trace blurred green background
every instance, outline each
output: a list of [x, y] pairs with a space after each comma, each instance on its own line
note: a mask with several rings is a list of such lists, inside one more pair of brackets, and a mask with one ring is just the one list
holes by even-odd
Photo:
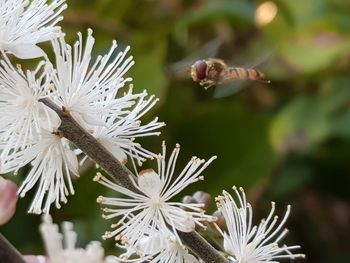
[[[292, 204], [292, 212], [287, 225], [290, 230], [286, 244], [300, 244], [308, 259], [295, 262], [350, 262], [350, 51], [350, 0], [284, 0], [271, 2], [236, 0], [140, 0], [136, 1], [122, 0], [68, 0], [69, 9], [64, 12], [65, 19], [61, 24], [71, 44], [76, 38], [76, 32], [92, 28], [96, 39], [95, 55], [107, 52], [113, 39], [117, 40], [121, 47], [131, 46], [136, 63], [130, 72], [137, 92], [146, 89], [161, 99], [156, 108], [146, 116], [145, 121], [157, 116], [167, 124], [159, 138], [147, 138], [141, 141], [145, 147], [159, 153], [162, 140], [166, 140], [170, 152], [175, 143], [181, 143], [182, 149], [177, 166], [180, 170], [192, 155], [208, 158], [218, 154], [218, 158], [204, 173], [206, 180], [190, 187], [188, 194], [200, 189], [216, 195], [234, 185], [244, 186], [255, 209], [255, 223], [268, 213], [271, 200], [276, 201], [279, 215], [283, 213], [288, 204]], [[71, 220], [79, 234], [79, 245], [85, 245], [90, 240], [98, 240], [110, 223], [101, 219], [99, 206], [95, 203], [95, 198], [106, 190], [91, 181], [96, 169], [92, 168], [85, 171], [75, 183], [76, 193], [62, 209], [53, 211], [54, 222]], [[191, 79], [184, 69], [196, 60], [210, 56], [221, 58], [230, 64], [244, 67], [255, 66], [265, 73], [271, 83], [253, 82], [236, 82], [224, 87], [213, 87], [206, 91]], [[38, 231], [40, 217], [26, 214], [31, 197], [20, 199], [15, 217], [0, 230], [22, 253], [42, 253], [43, 248]], [[113, 253], [112, 241], [103, 242], [109, 253]], [[218, 99], [218, 93], [227, 95]], [[145, 168], [154, 164], [146, 163]]]

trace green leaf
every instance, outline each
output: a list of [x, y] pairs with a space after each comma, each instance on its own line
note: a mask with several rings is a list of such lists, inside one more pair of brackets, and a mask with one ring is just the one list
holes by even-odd
[[347, 51], [350, 44], [350, 38], [341, 35], [333, 31], [325, 31], [311, 32], [305, 31], [291, 35], [282, 42], [279, 49], [281, 56], [292, 66], [294, 73], [311, 74], [326, 69], [332, 66], [335, 61], [342, 56]]
[[327, 12], [327, 4], [325, 0], [310, 0], [306, 1], [302, 0], [292, 0], [294, 1], [286, 0], [279, 0], [279, 5], [288, 12], [292, 19], [294, 24], [298, 27], [305, 27], [309, 23], [313, 23], [318, 20], [324, 20], [325, 13]]
[[304, 140], [305, 145], [300, 146], [305, 149], [314, 144], [320, 141], [326, 137], [328, 131], [327, 120], [327, 110], [323, 106], [321, 101], [316, 98], [309, 96], [299, 96], [293, 100], [280, 112], [272, 123], [270, 136], [272, 144], [278, 152], [283, 152], [288, 151], [289, 145], [298, 143], [298, 139]]
[[282, 152], [286, 152], [290, 146], [296, 145], [301, 147], [300, 150], [306, 150], [315, 145], [322, 142], [328, 138], [333, 137], [350, 137], [350, 130], [349, 126], [350, 120], [350, 112], [347, 105], [350, 98], [350, 92], [348, 86], [350, 79], [346, 75], [345, 77], [337, 76], [337, 77], [325, 82], [320, 94], [308, 95], [301, 95], [296, 97], [280, 111], [273, 121], [271, 126], [270, 137], [272, 144], [277, 151]]

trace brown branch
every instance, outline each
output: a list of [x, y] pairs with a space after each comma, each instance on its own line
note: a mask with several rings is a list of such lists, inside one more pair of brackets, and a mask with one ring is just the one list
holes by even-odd
[[211, 245], [200, 235], [196, 232], [195, 231], [189, 232], [182, 232], [178, 231], [178, 233], [182, 241], [186, 246], [190, 248], [192, 252], [193, 252], [205, 262], [208, 263], [227, 263], [230, 262], [226, 259]]
[[0, 234], [0, 262], [13, 263], [25, 263], [24, 259], [22, 257], [18, 251], [8, 242], [4, 236]]
[[130, 176], [134, 176], [130, 170], [129, 170], [123, 165], [102, 145], [89, 133], [84, 130], [70, 115], [70, 114], [63, 110], [53, 103], [48, 99], [43, 99], [40, 101], [52, 109], [58, 114], [62, 121], [60, 126], [59, 131], [64, 137], [68, 139], [73, 143], [81, 150], [90, 158], [94, 161], [108, 173], [113, 179], [117, 183], [122, 186], [135, 192], [139, 192], [134, 186], [130, 180]]

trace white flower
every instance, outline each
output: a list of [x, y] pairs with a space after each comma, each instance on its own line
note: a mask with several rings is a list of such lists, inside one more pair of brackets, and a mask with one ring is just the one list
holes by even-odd
[[165, 164], [165, 144], [163, 144], [163, 153], [157, 157], [158, 167], [158, 173], [150, 169], [142, 171], [136, 178], [131, 178], [135, 186], [138, 190], [138, 193], [133, 192], [112, 182], [99, 173], [94, 179], [109, 188], [125, 195], [127, 197], [99, 197], [98, 202], [109, 207], [104, 209], [104, 218], [109, 219], [116, 217], [119, 218], [118, 222], [113, 226], [114, 230], [105, 234], [103, 238], [109, 238], [113, 236], [123, 244], [127, 244], [131, 247], [135, 247], [143, 236], [150, 231], [167, 229], [169, 227], [177, 240], [181, 243], [177, 231], [188, 232], [194, 231], [195, 225], [204, 227], [203, 222], [215, 220], [214, 218], [205, 214], [201, 208], [204, 204], [186, 204], [178, 202], [173, 202], [169, 200], [176, 195], [187, 186], [203, 178], [200, 174], [215, 158], [214, 156], [207, 162], [194, 156], [178, 176], [174, 177], [175, 164], [180, 150], [178, 145], [174, 150], [168, 161], [168, 165]]
[[58, 116], [55, 112], [39, 101], [41, 99], [47, 96], [50, 89], [49, 69], [44, 62], [39, 63], [36, 70], [23, 72], [20, 68], [15, 69], [4, 53], [2, 53], [3, 57], [1, 61], [0, 70], [0, 142], [2, 151], [1, 156], [2, 161], [12, 151], [16, 151], [19, 149], [24, 149], [27, 145], [29, 141], [33, 141], [33, 137], [37, 137], [38, 132], [43, 128], [51, 129], [60, 125], [60, 120]]
[[45, 244], [47, 255], [50, 263], [112, 263], [112, 262], [116, 263], [120, 262], [111, 257], [104, 258], [104, 250], [99, 242], [95, 241], [91, 242], [85, 249], [81, 248], [76, 248], [75, 245], [77, 241], [77, 233], [73, 231], [73, 226], [71, 222], [66, 222], [62, 223], [63, 233], [59, 233], [58, 225], [52, 223], [52, 218], [48, 215], [43, 216], [43, 222], [40, 226], [40, 231]]
[[60, 35], [60, 27], [55, 26], [59, 21], [63, 19], [60, 14], [67, 6], [64, 0], [52, 0], [48, 5], [46, 0], [0, 0], [0, 50], [11, 53], [18, 57], [23, 59], [39, 57], [45, 54], [42, 49], [37, 46], [38, 43], [47, 41], [57, 37]]
[[223, 231], [217, 226], [218, 230], [224, 238], [224, 249], [230, 255], [229, 259], [236, 263], [252, 263], [275, 262], [280, 259], [292, 259], [305, 256], [302, 254], [294, 254], [290, 251], [301, 247], [298, 246], [284, 246], [280, 247], [278, 244], [287, 233], [288, 231], [283, 228], [290, 212], [290, 206], [288, 206], [287, 211], [281, 222], [277, 225], [278, 216], [273, 216], [275, 211], [275, 204], [272, 202], [272, 208], [267, 218], [262, 220], [258, 226], [252, 226], [252, 218], [253, 214], [251, 206], [246, 200], [245, 193], [241, 187], [238, 192], [237, 187], [232, 187], [237, 197], [238, 202], [227, 192], [223, 190], [223, 196], [218, 196], [217, 201], [218, 208], [225, 219], [228, 232]]
[[32, 168], [26, 178], [23, 182], [19, 190], [20, 196], [24, 197], [26, 193], [36, 185], [37, 191], [33, 201], [28, 212], [40, 214], [41, 212], [49, 213], [51, 204], [55, 203], [56, 207], [60, 209], [60, 202], [67, 202], [66, 196], [74, 193], [71, 177], [73, 175], [78, 176], [78, 163], [76, 155], [70, 148], [68, 139], [62, 138], [58, 133], [43, 130], [33, 140], [32, 144], [28, 145], [25, 149], [22, 149], [9, 155], [2, 165], [1, 173], [16, 171], [27, 163], [31, 163]]
[[[158, 241], [158, 245], [159, 249], [158, 253], [153, 253], [153, 255], [149, 261], [149, 263], [199, 263], [199, 261], [194, 255], [190, 254], [187, 248], [182, 244], [179, 241], [176, 237], [167, 230], [163, 230], [155, 234]], [[150, 242], [152, 237], [145, 240], [145, 245], [147, 241]]]
[[130, 252], [141, 256], [137, 262], [162, 263], [199, 263], [199, 261], [194, 255], [190, 254], [187, 248], [182, 244], [179, 241], [168, 229], [163, 229], [161, 230], [151, 230], [141, 238], [136, 247], [132, 249], [128, 249], [129, 254], [126, 253], [121, 255], [119, 259], [123, 261], [125, 257], [129, 257]]
[[128, 46], [125, 50], [115, 54], [117, 46], [116, 41], [114, 41], [110, 50], [105, 56], [98, 56], [95, 62], [91, 64], [92, 49], [95, 41], [92, 35], [92, 30], [89, 28], [85, 47], [83, 47], [83, 42], [81, 33], [77, 33], [79, 38], [73, 47], [65, 43], [64, 36], [52, 41], [56, 59], [56, 69], [52, 79], [57, 92], [53, 98], [56, 103], [67, 110], [80, 125], [87, 129], [91, 129], [91, 125], [99, 126], [105, 124], [101, 120], [101, 116], [109, 116], [115, 114], [120, 114], [121, 109], [134, 105], [133, 96], [130, 96], [117, 99], [116, 96], [120, 88], [124, 86], [125, 82], [130, 81], [131, 78], [124, 79], [123, 76], [134, 63], [132, 57], [125, 58], [129, 49]]
[[199, 260], [193, 255], [189, 253], [187, 248], [185, 248], [173, 235], [168, 241], [168, 242], [165, 247], [161, 250], [159, 254], [153, 257], [149, 262], [150, 263], [199, 263]]
[[[150, 122], [142, 126], [140, 119], [147, 111], [153, 107], [158, 100], [152, 96], [146, 99], [147, 93], [145, 90], [144, 92], [136, 95], [138, 100], [136, 105], [130, 110], [123, 113], [110, 116], [103, 116], [102, 119], [106, 125], [100, 126], [94, 126], [93, 136], [121, 162], [125, 163], [127, 160], [127, 156], [129, 156], [137, 161], [140, 166], [146, 158], [153, 158], [154, 154], [143, 148], [140, 144], [135, 142], [134, 139], [138, 137], [150, 136], [154, 135], [158, 135], [161, 133], [154, 131], [165, 125], [163, 122], [158, 122], [157, 118]], [[132, 89], [131, 90], [121, 98], [132, 96]]]

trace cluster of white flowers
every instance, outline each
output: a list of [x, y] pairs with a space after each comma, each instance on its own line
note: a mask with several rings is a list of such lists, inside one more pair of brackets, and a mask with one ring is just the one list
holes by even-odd
[[[99, 197], [98, 202], [106, 206], [104, 210], [104, 218], [109, 219], [118, 217], [117, 223], [112, 225], [113, 231], [107, 231], [103, 238], [115, 237], [118, 246], [127, 250], [119, 259], [124, 260], [136, 254], [143, 260], [147, 259], [151, 262], [166, 262], [170, 263], [181, 262], [199, 262], [199, 260], [186, 249], [179, 238], [178, 231], [185, 232], [194, 231], [196, 225], [206, 228], [205, 224], [215, 221], [215, 217], [203, 214], [203, 203], [180, 203], [169, 200], [190, 184], [202, 179], [201, 172], [216, 158], [215, 156], [207, 161], [194, 157], [176, 177], [175, 166], [179, 151], [178, 144], [169, 159], [168, 163], [164, 162], [166, 149], [164, 143], [162, 154], [158, 155], [158, 173], [149, 168], [139, 173], [137, 179], [133, 179], [138, 192], [133, 192], [112, 182], [100, 174], [94, 178], [97, 182], [127, 197]], [[250, 204], [247, 202], [243, 188], [240, 195], [235, 186], [234, 189], [238, 202], [228, 193], [224, 191], [222, 196], [217, 197], [217, 206], [226, 223], [227, 233], [216, 226], [224, 241], [224, 250], [232, 262], [245, 263], [276, 262], [275, 259], [304, 257], [304, 254], [294, 254], [289, 251], [300, 248], [297, 246], [278, 246], [280, 242], [288, 231], [283, 228], [290, 211], [290, 205], [281, 223], [277, 224], [277, 215], [272, 219], [275, 209], [274, 203], [267, 219], [262, 220], [258, 227], [252, 227], [252, 210]]]
[[[124, 76], [134, 63], [133, 58], [128, 55], [129, 47], [118, 52], [116, 40], [105, 55], [92, 59], [92, 52], [95, 41], [89, 28], [85, 42], [81, 33], [73, 46], [66, 43], [64, 34], [56, 24], [62, 19], [60, 14], [66, 7], [65, 0], [51, 0], [48, 5], [47, 0], [0, 0], [0, 173], [16, 173], [21, 167], [30, 164], [32, 168], [19, 189], [19, 193], [22, 197], [33, 188], [37, 188], [35, 197], [29, 209], [30, 213], [49, 213], [52, 204], [59, 208], [74, 191], [72, 178], [79, 175], [78, 155], [83, 154], [60, 132], [61, 118], [42, 101], [47, 99], [61, 107], [64, 113], [71, 117], [123, 164], [130, 158], [137, 176], [129, 175], [135, 190], [121, 186], [98, 173], [94, 180], [117, 192], [117, 197], [98, 197], [98, 202], [104, 206], [103, 218], [117, 220], [111, 230], [105, 233], [104, 238], [115, 238], [118, 246], [125, 251], [118, 257], [109, 258], [110, 262], [117, 262], [186, 263], [200, 263], [199, 255], [193, 255], [183, 243], [180, 237], [182, 232], [193, 232], [197, 226], [206, 229], [206, 225], [216, 220], [214, 216], [206, 215], [202, 203], [182, 203], [171, 200], [189, 185], [203, 179], [202, 172], [216, 157], [204, 160], [194, 156], [180, 172], [176, 172], [175, 168], [180, 149], [177, 145], [166, 163], [166, 148], [164, 142], [161, 154], [155, 155], [134, 140], [139, 137], [158, 135], [163, 123], [156, 118], [144, 125], [139, 119], [153, 107], [158, 100], [145, 92], [133, 94], [131, 78]], [[284, 226], [290, 211], [290, 206], [281, 222], [277, 225], [277, 217], [273, 217], [275, 208], [273, 204], [270, 214], [257, 226], [252, 227], [252, 210], [242, 190], [234, 188], [236, 199], [226, 192], [217, 199], [218, 208], [226, 222], [226, 230], [216, 227], [223, 238], [228, 260], [239, 263], [275, 262], [280, 259], [301, 257], [305, 255], [291, 253], [299, 246], [282, 246], [278, 244], [286, 233]], [[64, 224], [64, 235], [59, 234], [57, 225], [52, 224], [51, 218], [47, 214], [41, 229], [50, 262], [56, 263], [71, 262], [108, 262], [99, 243], [92, 243], [84, 250], [75, 248], [76, 234], [69, 223]], [[34, 70], [22, 70], [20, 66], [14, 66], [9, 58], [13, 55], [23, 59], [44, 57]], [[157, 172], [151, 169], [144, 170], [138, 173], [135, 163], [141, 165], [145, 160], [157, 159]], [[56, 62], [51, 62], [38, 44], [50, 40]], [[82, 155], [82, 162], [87, 157]], [[65, 247], [61, 246], [64, 238]]]
[[[147, 158], [155, 156], [135, 141], [135, 137], [159, 135], [158, 129], [164, 125], [156, 119], [146, 124], [141, 124], [140, 118], [158, 101], [152, 96], [148, 98], [146, 92], [133, 94], [131, 87], [125, 91], [120, 90], [132, 79], [123, 77], [134, 63], [133, 58], [127, 55], [130, 47], [118, 52], [116, 40], [112, 42], [112, 46], [106, 55], [97, 57], [94, 63], [92, 59], [92, 51], [94, 44], [92, 30], [88, 30], [88, 34], [84, 45], [82, 34], [78, 32], [78, 41], [72, 46], [65, 42], [64, 34], [56, 24], [61, 18], [60, 13], [67, 7], [63, 0], [51, 1], [50, 5], [43, 0], [26, 1], [20, 0], [2, 0], [0, 8], [0, 50], [1, 54], [0, 77], [0, 148], [1, 152], [0, 173], [16, 172], [27, 163], [33, 167], [18, 191], [22, 197], [36, 185], [37, 192], [29, 209], [31, 213], [48, 213], [53, 202], [59, 208], [61, 202], [66, 202], [68, 194], [75, 194], [71, 177], [80, 175], [77, 155], [79, 152], [58, 132], [61, 121], [57, 114], [40, 100], [47, 98], [61, 107], [98, 140], [121, 162], [126, 162], [128, 156], [134, 159], [139, 165]], [[34, 71], [25, 71], [11, 64], [8, 54], [12, 54], [22, 58], [44, 57]], [[51, 39], [56, 63], [51, 62], [37, 44]]]

